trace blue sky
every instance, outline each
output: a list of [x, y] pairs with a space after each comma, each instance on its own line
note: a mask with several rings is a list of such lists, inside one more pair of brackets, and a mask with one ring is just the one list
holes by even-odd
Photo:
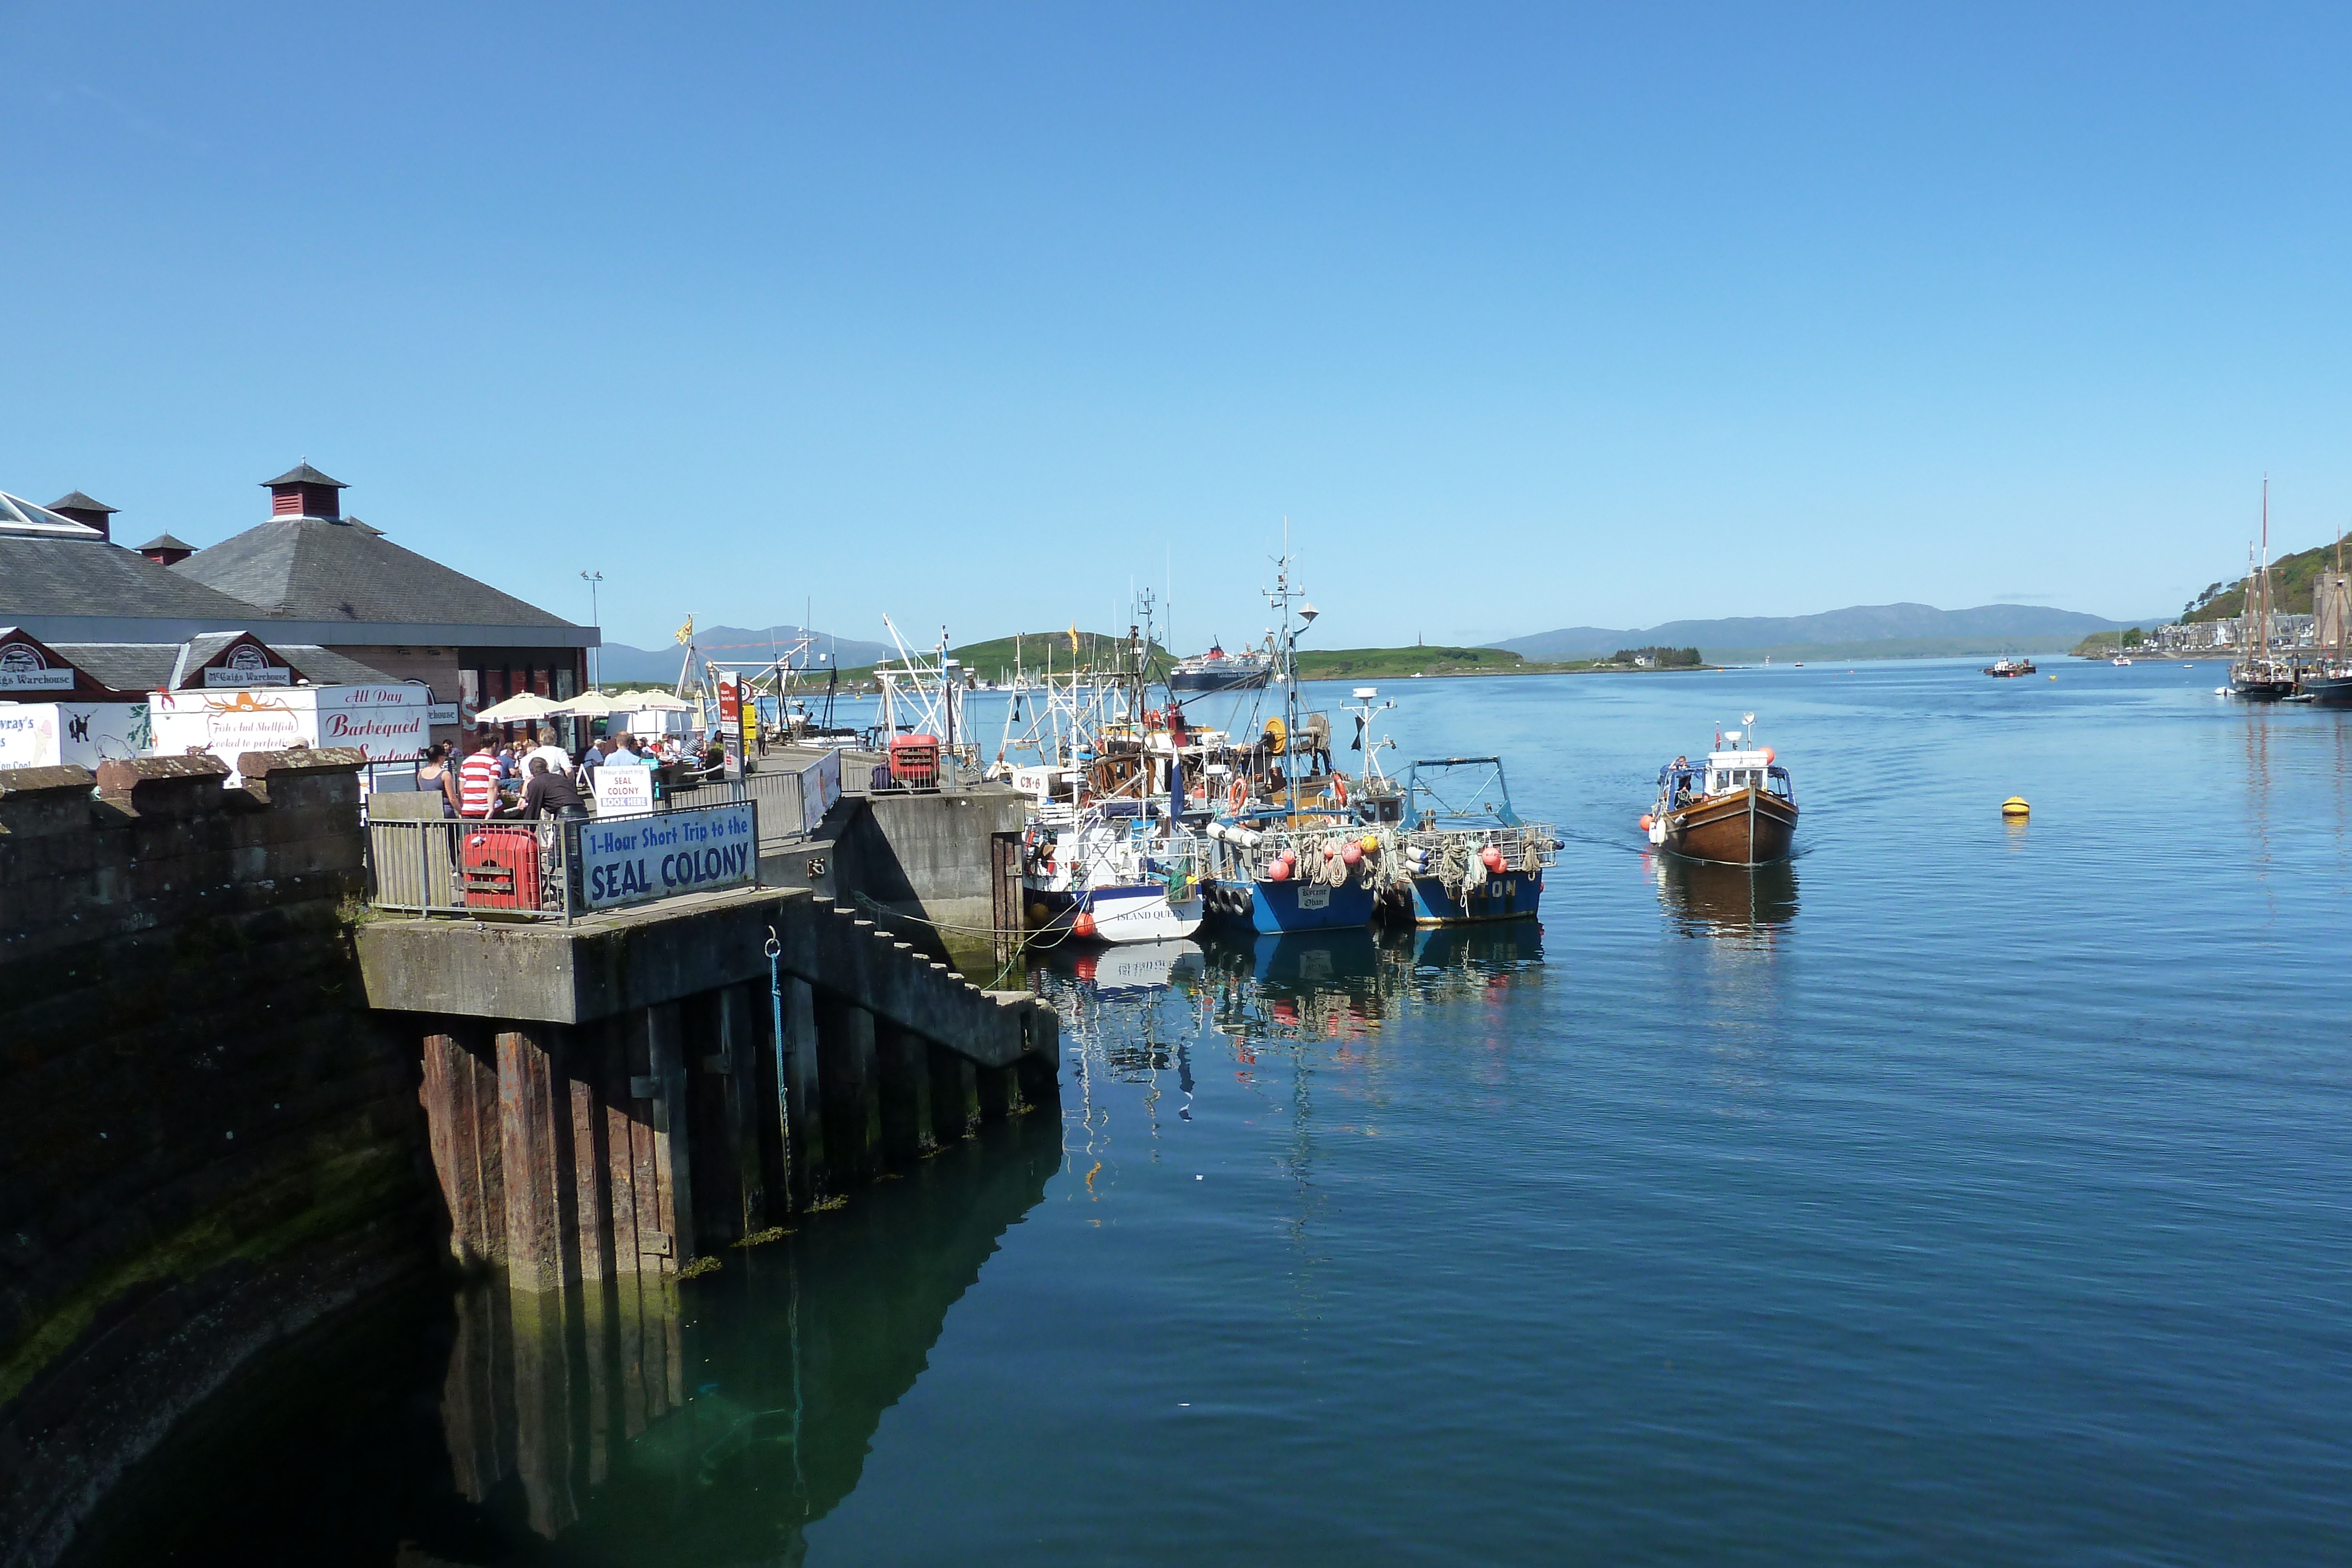
[[2267, 471], [2280, 548], [2315, 544], [2351, 517], [2347, 13], [2340, 7], [1486, 6], [128, 6], [0, 3], [11, 109], [0, 144], [0, 487], [42, 501], [77, 486], [124, 509], [123, 532], [215, 542], [262, 517], [261, 480], [304, 455], [352, 485], [347, 505], [400, 541], [583, 620], [583, 567], [603, 570], [607, 636], [651, 643], [678, 623], [796, 620], [874, 637], [885, 611], [919, 635], [1114, 622], [1135, 582], [1172, 583], [1179, 643], [1248, 636], [1286, 515], [1329, 644], [1487, 640], [1546, 629], [1918, 600], [1949, 608], [2012, 598], [2121, 616], [2168, 611], [2242, 563]]

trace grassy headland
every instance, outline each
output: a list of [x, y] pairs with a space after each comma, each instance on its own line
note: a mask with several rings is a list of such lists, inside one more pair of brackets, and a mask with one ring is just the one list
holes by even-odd
[[[2313, 583], [2324, 567], [2332, 567], [2341, 543], [2352, 543], [2352, 533], [2341, 540], [2289, 555], [2273, 562], [2272, 570], [2277, 613], [2311, 613], [2313, 607]], [[2244, 612], [2244, 578], [2214, 582], [2186, 606], [2180, 620], [2187, 622], [2206, 622], [2237, 616]]]

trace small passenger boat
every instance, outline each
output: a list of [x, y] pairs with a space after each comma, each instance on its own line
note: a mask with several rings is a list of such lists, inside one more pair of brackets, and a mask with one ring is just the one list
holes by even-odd
[[1993, 677], [2009, 678], [2028, 676], [2037, 673], [2037, 668], [2030, 658], [2003, 655], [1993, 665], [1985, 667], [1982, 673]]
[[1699, 765], [1680, 758], [1660, 769], [1658, 800], [1652, 813], [1641, 821], [1653, 844], [1689, 859], [1749, 866], [1780, 860], [1790, 854], [1798, 811], [1789, 771], [1776, 763], [1773, 748], [1753, 746], [1753, 715], [1744, 716], [1749, 729], [1719, 732], [1717, 746]]

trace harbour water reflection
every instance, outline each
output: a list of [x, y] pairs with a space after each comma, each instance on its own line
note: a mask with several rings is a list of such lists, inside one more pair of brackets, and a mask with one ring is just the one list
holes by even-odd
[[1662, 903], [1682, 935], [1769, 944], [1779, 927], [1786, 925], [1798, 913], [1799, 875], [1793, 858], [1752, 867], [1691, 861], [1669, 853], [1649, 855]]
[[[2336, 1562], [2352, 1532], [2352, 1243], [2341, 1196], [2352, 1180], [2342, 922], [2352, 862], [2352, 713], [2244, 710], [2159, 668], [2066, 667], [2060, 682], [1988, 682], [1970, 665], [1412, 683], [1398, 721], [1424, 756], [1505, 750], [1534, 810], [1571, 827], [1536, 925], [1054, 954], [1034, 977], [1065, 1021], [1062, 1112], [871, 1190], [642, 1312], [634, 1362], [614, 1326], [594, 1398], [585, 1309], [535, 1364], [493, 1301], [478, 1334], [441, 1295], [406, 1330], [312, 1362], [278, 1416], [236, 1422], [200, 1485], [128, 1500], [173, 1520], [149, 1544], [236, 1542], [241, 1561], [454, 1563], [1218, 1563], [1356, 1562]], [[1645, 860], [1635, 822], [1658, 763], [1717, 716], [1766, 710], [1806, 783], [1799, 860], [1756, 873]]]

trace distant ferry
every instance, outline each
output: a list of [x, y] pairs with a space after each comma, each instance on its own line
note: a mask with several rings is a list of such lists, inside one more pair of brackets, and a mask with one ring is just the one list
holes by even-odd
[[1214, 642], [1208, 653], [1177, 663], [1166, 681], [1171, 691], [1202, 693], [1249, 689], [1265, 686], [1274, 674], [1275, 664], [1270, 653], [1256, 650], [1231, 655]]

